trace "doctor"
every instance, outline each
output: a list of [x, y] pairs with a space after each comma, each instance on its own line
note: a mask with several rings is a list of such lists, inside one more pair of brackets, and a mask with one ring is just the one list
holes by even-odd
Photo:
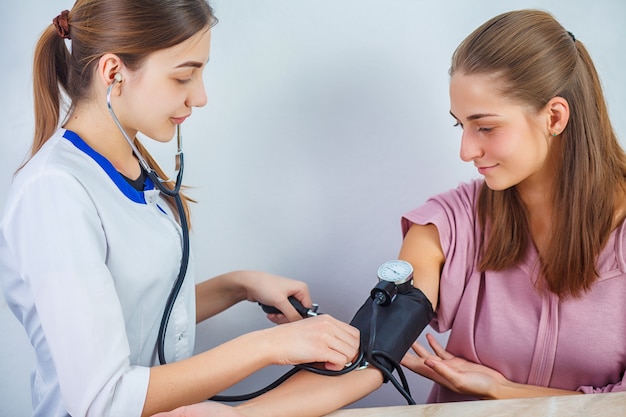
[[[35, 50], [34, 69], [35, 131], [30, 160], [17, 171], [0, 226], [0, 278], [8, 305], [24, 327], [37, 356], [32, 378], [33, 416], [146, 416], [207, 399], [267, 365], [324, 362], [328, 369], [340, 369], [358, 353], [359, 331], [327, 315], [302, 320], [286, 299], [293, 295], [305, 305], [312, 304], [305, 283], [257, 271], [234, 271], [196, 284], [191, 261], [171, 314], [164, 342], [165, 365], [158, 366], [156, 343], [164, 304], [181, 268], [181, 217], [189, 215], [188, 198], [180, 194], [181, 212], [177, 213], [175, 199], [160, 192], [123, 135], [134, 138], [138, 132], [158, 142], [168, 142], [193, 109], [206, 104], [202, 74], [209, 58], [212, 25], [217, 21], [205, 0], [78, 0], [71, 10], [60, 13], [42, 35]], [[246, 334], [193, 357], [195, 325], [243, 300], [273, 305], [285, 313], [268, 317], [282, 325]], [[166, 176], [136, 139], [133, 144], [159, 177]], [[107, 108], [107, 89], [121, 127], [121, 132]], [[235, 416], [231, 408], [214, 403], [214, 409]], [[64, 96], [69, 100], [68, 112], [62, 112]]]

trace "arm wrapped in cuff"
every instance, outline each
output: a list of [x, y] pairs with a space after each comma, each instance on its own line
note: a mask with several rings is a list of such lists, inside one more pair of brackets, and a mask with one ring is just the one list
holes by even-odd
[[[369, 362], [373, 361], [375, 366], [382, 366], [391, 372], [396, 367], [412, 344], [430, 322], [434, 314], [431, 303], [422, 291], [412, 286], [398, 293], [390, 304], [386, 306], [378, 305], [370, 296], [355, 315], [350, 324], [360, 330], [361, 346]], [[373, 315], [375, 318], [375, 329], [371, 327]], [[374, 339], [369, 338], [374, 331]]]

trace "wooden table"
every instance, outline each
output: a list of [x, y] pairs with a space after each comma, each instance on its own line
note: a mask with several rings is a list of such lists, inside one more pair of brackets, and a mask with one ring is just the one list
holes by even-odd
[[489, 400], [407, 406], [381, 407], [339, 410], [327, 415], [327, 417], [484, 417], [626, 417], [626, 392], [619, 393], [593, 394], [522, 399], [498, 400]]

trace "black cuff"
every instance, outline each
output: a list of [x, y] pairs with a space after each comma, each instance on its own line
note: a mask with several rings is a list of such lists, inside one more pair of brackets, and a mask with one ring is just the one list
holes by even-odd
[[[377, 367], [383, 367], [392, 373], [412, 344], [430, 322], [434, 314], [431, 303], [421, 290], [411, 286], [409, 288], [397, 294], [392, 303], [386, 306], [376, 305], [370, 296], [354, 316], [350, 324], [360, 330], [361, 347], [364, 352], [366, 360], [371, 364]], [[376, 319], [375, 336], [372, 347], [370, 341], [371, 323], [375, 308], [376, 310]]]

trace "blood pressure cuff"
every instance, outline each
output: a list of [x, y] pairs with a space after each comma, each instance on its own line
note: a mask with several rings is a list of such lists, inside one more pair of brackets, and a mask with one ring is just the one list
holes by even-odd
[[[430, 322], [434, 314], [431, 303], [421, 290], [410, 285], [410, 288], [396, 295], [392, 303], [387, 306], [378, 305], [374, 306], [374, 302], [371, 297], [367, 299], [349, 323], [360, 330], [360, 342], [366, 358], [371, 361], [373, 352], [374, 366], [381, 365], [391, 372], [404, 356], [412, 344]], [[378, 309], [377, 316], [374, 343], [370, 353], [369, 350], [371, 322], [374, 307]], [[388, 356], [395, 364], [388, 359], [383, 356]], [[382, 351], [384, 355], [375, 354]]]

